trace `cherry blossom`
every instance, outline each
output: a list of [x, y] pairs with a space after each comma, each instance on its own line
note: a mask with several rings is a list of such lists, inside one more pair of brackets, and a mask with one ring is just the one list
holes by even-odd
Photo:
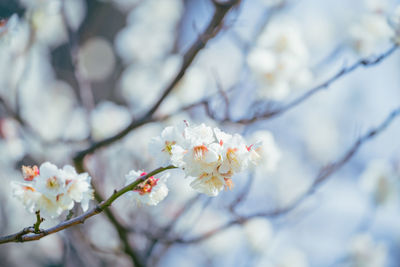
[[83, 211], [88, 210], [89, 202], [93, 197], [93, 191], [90, 185], [90, 176], [86, 173], [78, 174], [72, 166], [67, 165], [60, 169], [56, 166], [48, 162], [44, 162], [39, 168], [36, 166], [31, 167], [23, 166], [22, 171], [25, 182], [13, 182], [12, 186], [13, 190], [14, 196], [21, 201], [29, 212], [33, 212], [40, 211], [43, 218], [50, 217], [54, 218], [60, 216], [65, 210], [71, 210], [74, 206], [75, 202], [81, 203]]
[[[166, 182], [169, 176], [169, 173], [165, 173], [159, 178], [155, 178], [152, 176], [148, 178], [144, 181], [137, 185], [135, 189], [130, 192], [128, 192], [128, 196], [133, 200], [138, 203], [142, 203], [148, 205], [154, 206], [164, 199], [168, 194], [168, 187], [166, 186]], [[126, 176], [126, 185], [127, 185], [135, 181], [142, 176], [146, 175], [146, 172], [140, 171], [131, 170]]]

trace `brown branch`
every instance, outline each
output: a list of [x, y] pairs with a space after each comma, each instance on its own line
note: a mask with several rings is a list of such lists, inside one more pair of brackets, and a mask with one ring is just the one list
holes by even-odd
[[245, 185], [242, 190], [239, 194], [229, 206], [229, 209], [231, 212], [236, 214], [236, 210], [237, 206], [245, 200], [251, 190], [251, 186], [253, 185], [254, 179], [254, 173], [252, 172], [249, 176]]
[[[104, 208], [104, 213], [114, 227], [122, 244], [122, 249], [126, 255], [128, 255], [132, 260], [132, 261], [136, 267], [142, 266], [144, 265], [138, 254], [132, 247], [129, 242], [128, 237], [128, 229], [121, 224], [111, 209], [107, 208], [105, 210]], [[104, 202], [103, 198], [97, 190], [95, 190], [95, 199], [100, 203]], [[92, 185], [94, 189], [95, 187], [93, 186], [93, 182]]]
[[319, 187], [324, 182], [334, 173], [344, 166], [358, 151], [367, 141], [369, 141], [384, 131], [400, 114], [400, 106], [394, 110], [376, 127], [371, 129], [359, 138], [356, 141], [341, 158], [321, 169], [314, 180], [314, 181], [306, 192], [300, 196], [290, 204], [285, 207], [271, 211], [255, 213], [250, 215], [241, 216], [222, 225], [206, 232], [204, 234], [188, 239], [179, 238], [168, 240], [164, 240], [162, 241], [168, 244], [179, 243], [196, 243], [207, 239], [218, 233], [223, 231], [235, 225], [242, 224], [251, 219], [259, 217], [268, 218], [281, 216], [286, 214], [298, 207], [306, 199], [316, 191]]
[[[127, 228], [120, 223], [116, 216], [111, 209], [108, 208], [104, 210], [104, 214], [106, 215], [110, 222], [114, 227], [122, 244], [123, 252], [130, 257], [135, 266], [143, 266], [142, 261], [139, 256], [132, 247], [129, 242], [128, 237], [129, 232]], [[94, 199], [99, 203], [103, 203], [104, 199], [101, 195], [96, 185], [92, 179], [91, 185], [94, 190]], [[74, 162], [76, 170], [81, 173], [86, 171], [83, 164], [83, 161], [76, 161]]]
[[215, 1], [213, 1], [215, 8], [214, 15], [204, 31], [197, 39], [183, 56], [183, 62], [181, 68], [172, 81], [166, 88], [158, 100], [149, 110], [145, 115], [138, 119], [134, 119], [127, 127], [120, 132], [110, 137], [94, 143], [88, 148], [77, 153], [73, 161], [82, 161], [85, 156], [92, 153], [101, 148], [109, 145], [123, 138], [134, 129], [150, 122], [154, 121], [153, 115], [166, 98], [171, 92], [182, 78], [189, 67], [200, 50], [204, 48], [210, 39], [217, 35], [221, 28], [224, 19], [229, 10], [230, 10], [235, 6], [240, 3], [240, 0], [233, 0], [222, 3]]
[[[395, 43], [390, 49], [375, 58], [365, 58], [358, 61], [347, 67], [342, 68], [342, 69], [330, 78], [324, 82], [309, 90], [302, 95], [296, 98], [290, 102], [282, 106], [270, 111], [265, 112], [261, 114], [257, 114], [251, 118], [246, 119], [242, 119], [235, 122], [246, 124], [254, 122], [263, 119], [269, 119], [281, 115], [302, 103], [309, 98], [320, 91], [326, 89], [333, 83], [337, 81], [341, 78], [361, 67], [369, 67], [374, 66], [378, 64], [391, 55], [397, 50], [399, 46]], [[228, 120], [228, 118], [225, 119]]]
[[146, 258], [150, 260], [153, 251], [158, 242], [160, 241], [158, 237], [161, 236], [167, 236], [172, 230], [177, 223], [193, 206], [200, 198], [200, 197], [199, 193], [198, 195], [189, 200], [177, 213], [173, 220], [171, 222], [161, 229], [161, 234], [154, 236], [154, 233], [146, 233], [150, 238], [151, 241], [148, 247], [146, 254]]
[[114, 192], [108, 199], [103, 201], [97, 205], [92, 209], [86, 212], [81, 215], [69, 220], [62, 222], [55, 226], [47, 229], [40, 229], [38, 233], [34, 233], [34, 227], [28, 227], [17, 233], [11, 235], [0, 237], [0, 244], [14, 242], [26, 242], [31, 241], [38, 240], [46, 236], [60, 231], [75, 225], [84, 223], [87, 219], [104, 211], [117, 199], [127, 192], [133, 190], [136, 186], [150, 177], [169, 169], [176, 168], [173, 166], [168, 166], [159, 168], [151, 172], [146, 175], [142, 176], [135, 181], [126, 186], [119, 190]]
[[[390, 49], [383, 53], [379, 56], [373, 59], [361, 59], [352, 65], [348, 67], [342, 69], [330, 78], [324, 82], [317, 86], [309, 90], [302, 95], [283, 106], [260, 114], [257, 114], [250, 118], [233, 121], [227, 116], [223, 119], [218, 119], [214, 114], [211, 108], [210, 102], [220, 93], [218, 92], [197, 102], [188, 105], [183, 107], [179, 110], [175, 112], [158, 118], [157, 120], [165, 120], [183, 111], [187, 111], [200, 106], [203, 106], [205, 110], [207, 115], [214, 120], [222, 123], [225, 122], [241, 124], [248, 124], [264, 119], [268, 119], [276, 117], [285, 113], [300, 104], [304, 102], [309, 98], [320, 91], [327, 88], [335, 82], [344, 76], [348, 74], [361, 67], [371, 67], [381, 62], [387, 58], [395, 52], [399, 47], [398, 45], [393, 45]], [[232, 91], [235, 88], [233, 87], [226, 92]]]

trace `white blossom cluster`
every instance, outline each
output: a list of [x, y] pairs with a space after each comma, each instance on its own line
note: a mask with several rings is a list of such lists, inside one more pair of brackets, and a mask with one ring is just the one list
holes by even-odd
[[389, 23], [388, 17], [389, 9], [388, 1], [376, 0], [369, 0], [365, 2], [366, 11], [362, 13], [355, 23], [349, 27], [350, 42], [353, 49], [359, 54], [363, 56], [371, 55], [381, 45], [388, 42], [395, 37], [393, 29]]
[[33, 213], [39, 210], [42, 217], [47, 218], [49, 217], [54, 218], [59, 216], [65, 211], [71, 210], [74, 206], [76, 202], [80, 203], [84, 212], [89, 208], [89, 202], [93, 197], [93, 190], [90, 185], [90, 176], [86, 173], [78, 174], [72, 166], [67, 165], [60, 169], [56, 166], [48, 162], [44, 162], [39, 169], [37, 166], [31, 167], [23, 166], [22, 170], [25, 182], [12, 182], [14, 196], [21, 201], [29, 212]]
[[291, 92], [294, 89], [306, 86], [312, 80], [312, 74], [309, 68], [309, 52], [302, 35], [300, 27], [295, 21], [287, 19], [279, 19], [281, 20], [272, 21], [260, 36], [255, 46], [250, 52], [247, 59], [250, 68], [262, 85], [258, 91], [258, 97], [276, 100], [281, 100], [288, 96]]
[[186, 176], [195, 178], [191, 185], [192, 188], [199, 192], [212, 196], [216, 196], [222, 189], [227, 188], [231, 189], [233, 187], [232, 176], [247, 169], [252, 166], [256, 165], [260, 157], [254, 145], [247, 146], [242, 136], [237, 134], [233, 135], [224, 132], [217, 128], [212, 129], [204, 124], [196, 125], [185, 125], [174, 127], [167, 127], [162, 131], [161, 136], [152, 139], [149, 146], [150, 153], [154, 155], [159, 163], [164, 166], [171, 164], [183, 170]]
[[[127, 17], [126, 26], [119, 31], [115, 39], [115, 50], [126, 65], [119, 81], [121, 93], [130, 105], [131, 112], [140, 113], [145, 112], [150, 105], [152, 105], [162, 90], [171, 79], [181, 65], [182, 61], [182, 55], [172, 53], [175, 42], [175, 38], [177, 27], [184, 9], [183, 1], [179, 0], [166, 0], [162, 1], [152, 0], [147, 1], [142, 1], [134, 8], [124, 10], [129, 12]], [[119, 6], [124, 2], [136, 2], [129, 0], [114, 0]]]
[[387, 266], [387, 259], [388, 249], [384, 243], [374, 241], [369, 234], [361, 234], [354, 236], [350, 243], [349, 249], [350, 259], [350, 266], [357, 267], [382, 267]]

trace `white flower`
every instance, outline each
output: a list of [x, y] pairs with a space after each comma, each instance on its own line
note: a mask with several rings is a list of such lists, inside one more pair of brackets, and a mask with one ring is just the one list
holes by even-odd
[[223, 132], [216, 127], [214, 130], [216, 137], [219, 142], [221, 149], [220, 153], [222, 157], [222, 163], [217, 170], [223, 175], [230, 177], [234, 173], [240, 172], [247, 168], [249, 163], [250, 157], [250, 149], [246, 145], [243, 138], [237, 134], [233, 135], [227, 134]]
[[259, 165], [259, 168], [264, 171], [271, 172], [275, 170], [277, 165], [281, 158], [282, 154], [275, 142], [273, 135], [268, 131], [262, 130], [264, 131], [257, 131], [252, 134], [249, 140], [252, 143], [250, 161], [254, 165]]
[[[127, 194], [129, 198], [130, 197], [135, 201], [139, 203], [143, 203], [147, 205], [156, 205], [165, 198], [168, 194], [168, 189], [166, 185], [166, 181], [169, 177], [169, 173], [165, 173], [159, 178], [155, 178], [152, 176], [148, 178], [143, 182], [139, 184], [136, 188]], [[139, 171], [131, 170], [126, 176], [126, 185], [127, 185], [135, 181], [140, 177], [147, 174], [147, 173]]]
[[197, 126], [189, 126], [184, 129], [184, 137], [187, 142], [190, 146], [195, 146], [206, 145], [210, 144], [215, 141], [215, 138], [213, 134], [212, 128], [205, 125], [205, 124], [201, 124]]
[[36, 210], [36, 204], [38, 200], [42, 195], [34, 189], [31, 185], [32, 184], [25, 183], [13, 182], [12, 181], [11, 186], [14, 198], [15, 197], [22, 202], [25, 207], [29, 212], [34, 213]]
[[131, 116], [128, 110], [124, 106], [120, 106], [115, 104], [111, 102], [106, 101], [98, 104], [91, 114], [91, 120], [93, 139], [99, 140], [113, 135], [120, 131], [128, 125], [131, 119]]
[[184, 169], [187, 176], [192, 176], [196, 177], [201, 175], [205, 172], [209, 173], [213, 171], [218, 163], [220, 158], [219, 155], [219, 147], [217, 143], [215, 143], [215, 138], [211, 128], [202, 124], [197, 126], [187, 126], [184, 130], [183, 136], [184, 140], [182, 147], [175, 146], [172, 151], [173, 155], [171, 159], [173, 164]]
[[20, 199], [29, 212], [33, 212], [40, 211], [43, 218], [51, 217], [54, 218], [60, 216], [64, 211], [73, 209], [75, 202], [80, 202], [83, 210], [86, 211], [88, 208], [89, 202], [93, 197], [93, 190], [90, 185], [90, 178], [87, 173], [77, 174], [75, 170], [72, 166], [66, 165], [63, 169], [59, 169], [54, 165], [48, 162], [44, 162], [39, 169], [36, 166], [32, 167], [23, 166], [22, 169], [25, 183], [20, 183], [16, 182], [12, 183], [14, 196]]
[[165, 128], [162, 132], [160, 136], [152, 138], [149, 145], [149, 150], [152, 155], [156, 157], [157, 163], [162, 166], [166, 166], [171, 163], [171, 159], [173, 147], [178, 144], [182, 144], [183, 140], [183, 129], [179, 129], [178, 127], [174, 127], [170, 126]]
[[193, 189], [200, 193], [207, 194], [205, 195], [212, 196], [217, 196], [221, 190], [222, 191], [225, 187], [230, 188], [234, 185], [231, 183], [231, 179], [227, 178], [225, 178], [216, 171], [214, 171], [210, 173], [205, 172], [194, 180], [190, 185]]
[[90, 185], [91, 177], [87, 173], [77, 174], [75, 169], [71, 165], [67, 165], [63, 167], [62, 174], [65, 178], [66, 184], [66, 196], [72, 200], [81, 204], [83, 212], [87, 210], [89, 205], [89, 201], [93, 199], [93, 194], [94, 192]]
[[302, 63], [306, 62], [308, 60], [309, 54], [308, 50], [305, 44], [301, 30], [297, 21], [287, 18], [280, 18], [279, 20], [275, 20], [271, 22], [268, 26], [262, 33], [259, 38], [257, 42], [257, 46], [263, 48], [267, 49], [273, 53], [277, 55], [282, 54], [288, 54], [292, 56], [292, 60], [298, 61]]
[[302, 251], [298, 249], [293, 247], [289, 247], [288, 249], [287, 247], [276, 261], [276, 266], [283, 267], [306, 267], [310, 266], [306, 254]]
[[35, 188], [46, 197], [55, 197], [60, 194], [64, 194], [66, 192], [66, 188], [65, 179], [62, 175], [59, 169], [54, 165], [48, 162], [41, 164], [39, 171], [39, 175], [34, 179], [35, 183]]
[[349, 30], [350, 38], [353, 49], [358, 53], [364, 56], [367, 56], [371, 54], [382, 44], [389, 41], [394, 36], [393, 29], [389, 26], [388, 21], [385, 15], [381, 13], [366, 13], [361, 16], [358, 22], [352, 25]]
[[[129, 63], [134, 62], [136, 64], [145, 65], [141, 63], [157, 62], [161, 62], [164, 58], [173, 48], [174, 40], [173, 36], [183, 8], [183, 1], [179, 0], [166, 0], [162, 1], [152, 0], [144, 1], [130, 12], [127, 18], [128, 25], [119, 32], [116, 37], [116, 50], [123, 59]], [[147, 15], [152, 13], [152, 17]]]
[[274, 21], [270, 23], [260, 36], [255, 47], [250, 52], [247, 59], [250, 68], [253, 72], [258, 80], [262, 85], [257, 92], [259, 97], [277, 100], [280, 100], [288, 96], [293, 87], [303, 87], [309, 84], [312, 78], [312, 74], [308, 67], [309, 55], [308, 51], [297, 23], [288, 19], [283, 19], [278, 22]]
[[366, 192], [372, 195], [374, 201], [378, 204], [384, 204], [392, 200], [396, 199], [399, 191], [399, 174], [397, 174], [392, 166], [390, 166], [388, 162], [381, 160], [374, 160], [368, 164], [366, 169], [361, 176], [360, 183], [361, 188]]
[[191, 126], [186, 122], [186, 127], [182, 130], [176, 130], [179, 128], [168, 127], [162, 132], [161, 137], [154, 138], [151, 145], [155, 154], [159, 153], [159, 157], [184, 171], [186, 177], [193, 177], [194, 179], [190, 185], [194, 190], [211, 196], [215, 196], [225, 188], [232, 189], [233, 185], [231, 178], [235, 173], [241, 172], [248, 168], [250, 163], [253, 165], [257, 164], [259, 156], [257, 151], [250, 146], [247, 146], [242, 136], [237, 134], [233, 135], [225, 133], [217, 128], [213, 129], [204, 124]]
[[183, 151], [184, 155], [183, 154], [182, 160], [184, 163], [182, 166], [188, 176], [198, 176], [205, 172], [212, 172], [218, 164], [220, 159], [219, 154], [219, 147], [216, 143], [208, 145], [198, 145], [192, 146], [188, 149]]
[[273, 235], [273, 229], [271, 223], [267, 219], [263, 218], [256, 218], [249, 221], [244, 224], [244, 232], [248, 242], [251, 247], [254, 251], [254, 252], [262, 254], [267, 250], [270, 245], [272, 241]]
[[375, 243], [372, 239], [370, 235], [366, 234], [361, 234], [356, 236], [351, 240], [350, 244], [349, 251], [351, 258], [351, 266], [358, 267], [382, 267], [386, 266], [387, 256], [387, 249], [384, 243]]

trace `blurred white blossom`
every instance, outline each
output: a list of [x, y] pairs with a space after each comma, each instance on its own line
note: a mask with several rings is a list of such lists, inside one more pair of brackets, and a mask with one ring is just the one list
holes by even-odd
[[306, 254], [302, 251], [296, 248], [289, 247], [279, 255], [279, 257], [275, 260], [275, 264], [271, 266], [284, 267], [306, 267], [310, 266]]
[[112, 102], [106, 101], [98, 104], [91, 114], [92, 135], [94, 139], [99, 140], [114, 135], [128, 125], [131, 119], [131, 116], [129, 112], [124, 106], [120, 106]]
[[349, 247], [350, 259], [352, 267], [382, 267], [386, 266], [387, 258], [387, 246], [383, 243], [378, 243], [374, 241], [370, 235], [366, 234], [360, 234], [352, 238]]
[[114, 68], [115, 64], [115, 57], [112, 49], [111, 43], [105, 39], [100, 37], [94, 37], [85, 42], [80, 49], [78, 55], [78, 64], [79, 70], [82, 74], [86, 78], [91, 81], [98, 81], [106, 80], [112, 72]]
[[350, 41], [353, 49], [362, 56], [368, 56], [375, 52], [381, 45], [389, 42], [394, 35], [394, 33], [388, 22], [388, 18], [386, 12], [388, 7], [386, 1], [366, 1], [366, 6], [367, 10], [363, 12], [360, 12], [359, 18], [349, 28]]
[[248, 56], [247, 61], [251, 69], [260, 83], [258, 90], [258, 95], [262, 98], [281, 100], [286, 97], [295, 89], [308, 85], [312, 78], [312, 74], [308, 67], [309, 61], [309, 53], [302, 36], [301, 30], [299, 26], [295, 21], [281, 18], [280, 20], [274, 20], [268, 25], [260, 36], [255, 46], [250, 52]]
[[264, 130], [258, 130], [260, 131], [253, 132], [249, 138], [249, 142], [253, 144], [252, 151], [254, 151], [260, 156], [256, 161], [258, 164], [257, 170], [269, 172], [274, 172], [282, 156], [279, 148], [277, 145], [271, 132]]
[[145, 62], [147, 64], [155, 61], [158, 62], [172, 49], [174, 42], [174, 33], [183, 8], [183, 4], [181, 0], [166, 0], [162, 1], [151, 0], [144, 1], [131, 11], [128, 17], [128, 25], [118, 33], [115, 43], [117, 52], [123, 60], [129, 63], [133, 61]]
[[273, 237], [273, 228], [271, 224], [267, 219], [263, 218], [256, 218], [252, 219], [244, 224], [244, 232], [251, 249], [256, 253], [262, 254], [266, 252], [271, 245]]
[[400, 175], [394, 169], [389, 162], [382, 160], [374, 160], [369, 163], [361, 176], [360, 185], [363, 190], [371, 195], [376, 204], [384, 204], [390, 201], [399, 200], [398, 196], [400, 192]]

